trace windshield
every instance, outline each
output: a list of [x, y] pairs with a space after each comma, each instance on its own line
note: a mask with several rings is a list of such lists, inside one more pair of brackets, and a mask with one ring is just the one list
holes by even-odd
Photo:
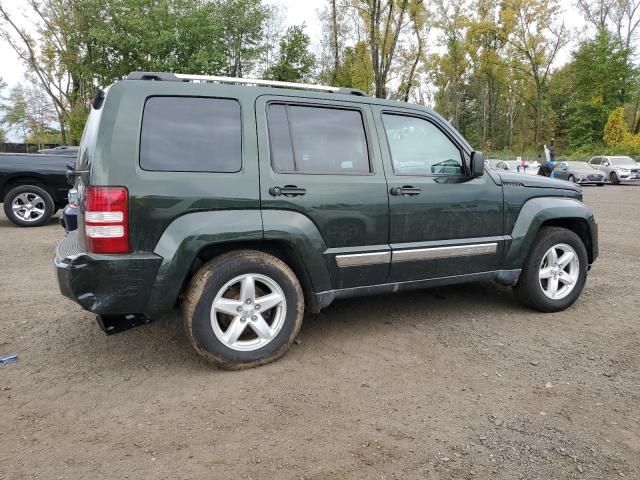
[[592, 168], [589, 164], [585, 162], [571, 161], [572, 162], [567, 162], [569, 169], [592, 169]]
[[611, 157], [610, 162], [613, 165], [624, 165], [633, 164], [637, 163], [630, 157], [623, 156], [619, 157]]

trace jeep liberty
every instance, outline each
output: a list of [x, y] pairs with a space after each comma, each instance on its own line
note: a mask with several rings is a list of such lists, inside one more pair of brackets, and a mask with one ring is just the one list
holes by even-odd
[[475, 151], [453, 127], [434, 112], [418, 105], [372, 98], [357, 90], [257, 80], [137, 71], [96, 94], [83, 136], [74, 174], [78, 197], [78, 227], [57, 246], [54, 260], [61, 292], [97, 316], [98, 323], [109, 334], [143, 323], [177, 307], [182, 309], [186, 334], [199, 354], [222, 368], [239, 369], [267, 363], [283, 355], [299, 333], [305, 309], [316, 312], [337, 299], [484, 280], [512, 286], [522, 304], [542, 312], [561, 311], [575, 302], [583, 289], [588, 271], [598, 254], [597, 227], [590, 209], [582, 203], [581, 187], [566, 181], [485, 170], [483, 153]]

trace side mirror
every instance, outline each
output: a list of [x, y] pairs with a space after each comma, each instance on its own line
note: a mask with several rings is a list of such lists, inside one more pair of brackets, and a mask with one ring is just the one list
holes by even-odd
[[475, 151], [471, 153], [470, 167], [471, 177], [474, 178], [480, 177], [484, 174], [485, 162], [484, 154], [479, 151]]

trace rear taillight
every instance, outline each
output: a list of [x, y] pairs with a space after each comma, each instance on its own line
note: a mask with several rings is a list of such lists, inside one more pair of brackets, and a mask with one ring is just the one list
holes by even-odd
[[113, 186], [88, 186], [85, 195], [84, 224], [87, 250], [92, 253], [105, 254], [121, 254], [130, 252], [128, 225], [128, 192], [125, 187]]

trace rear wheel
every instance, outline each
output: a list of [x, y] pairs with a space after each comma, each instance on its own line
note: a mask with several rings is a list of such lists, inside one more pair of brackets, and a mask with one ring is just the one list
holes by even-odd
[[604, 183], [599, 183], [596, 185], [600, 187], [604, 186]]
[[570, 182], [575, 183], [576, 179], [575, 181], [575, 176], [573, 175], [569, 175], [568, 180]]
[[587, 251], [580, 237], [570, 230], [556, 227], [545, 227], [540, 230], [527, 259], [520, 277], [514, 288], [516, 295], [520, 301], [529, 307], [544, 312], [553, 312], [563, 310], [573, 304], [580, 295], [586, 280], [588, 261]]
[[24, 227], [35, 227], [43, 225], [47, 223], [55, 211], [55, 206], [52, 197], [46, 190], [39, 186], [31, 185], [22, 185], [14, 188], [8, 192], [4, 199], [4, 211], [8, 219], [17, 226]]
[[195, 350], [208, 360], [222, 368], [233, 369], [251, 368], [273, 361], [285, 353], [299, 332], [304, 312], [304, 298], [300, 284], [292, 270], [283, 262], [277, 258], [259, 251], [243, 250], [222, 255], [204, 265], [194, 276], [188, 288], [183, 307], [185, 330]]
[[616, 172], [611, 172], [610, 175], [610, 182], [615, 185], [617, 185], [620, 183], [619, 178]]

